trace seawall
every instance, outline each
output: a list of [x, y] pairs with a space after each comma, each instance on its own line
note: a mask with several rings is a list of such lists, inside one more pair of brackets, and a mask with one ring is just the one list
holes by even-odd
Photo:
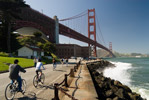
[[87, 66], [91, 75], [94, 85], [95, 85], [96, 91], [98, 95], [98, 99], [101, 100], [144, 100], [140, 95], [132, 91], [128, 86], [124, 85], [120, 82], [116, 80], [114, 80], [110, 78], [105, 77], [102, 73], [105, 68], [108, 67], [114, 67], [114, 65], [107, 61], [103, 60], [97, 60], [99, 61], [90, 62], [86, 63]]

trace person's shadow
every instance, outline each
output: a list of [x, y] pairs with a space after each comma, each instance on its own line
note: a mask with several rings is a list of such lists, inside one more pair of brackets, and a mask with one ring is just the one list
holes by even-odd
[[[47, 99], [40, 98], [35, 95], [37, 94], [31, 91], [29, 91], [25, 93], [23, 97], [17, 98], [12, 99], [15, 100], [49, 100]], [[54, 89], [53, 85], [52, 84], [50, 85], [43, 85], [39, 88], [50, 89]]]
[[[41, 99], [36, 97], [36, 93], [32, 92], [26, 92], [23, 97], [17, 98], [12, 99], [15, 100], [38, 100], [36, 99], [40, 100]], [[43, 100], [42, 98], [41, 100]]]

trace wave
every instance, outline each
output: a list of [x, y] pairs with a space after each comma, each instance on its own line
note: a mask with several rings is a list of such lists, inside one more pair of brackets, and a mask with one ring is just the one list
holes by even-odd
[[115, 62], [110, 62], [114, 64], [115, 64], [116, 67], [108, 68], [106, 68], [103, 72], [104, 76], [109, 77], [113, 79], [117, 80], [126, 85], [129, 85], [130, 87], [131, 83], [131, 78], [130, 80], [131, 76], [128, 72], [129, 71], [127, 70], [132, 68], [132, 65], [129, 63]]
[[149, 90], [139, 87], [136, 87], [132, 86], [131, 89], [136, 92], [140, 94], [141, 96], [142, 97], [148, 100], [149, 100]]
[[103, 71], [103, 75], [106, 77], [110, 77], [112, 79], [120, 81], [121, 83], [128, 86], [135, 92], [139, 93], [141, 96], [142, 97], [147, 99], [148, 100], [149, 100], [149, 90], [145, 89], [145, 88], [134, 85], [131, 83], [134, 83], [134, 80], [131, 79], [131, 77], [133, 73], [132, 74], [129, 70], [131, 69], [136, 70], [135, 67], [133, 67], [131, 63], [115, 62], [110, 62], [116, 66], [116, 67], [107, 68]]

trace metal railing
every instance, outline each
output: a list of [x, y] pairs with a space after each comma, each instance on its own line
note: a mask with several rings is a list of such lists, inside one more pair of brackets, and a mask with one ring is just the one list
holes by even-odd
[[70, 69], [70, 73], [69, 74], [65, 74], [64, 76], [64, 80], [60, 83], [55, 83], [54, 86], [54, 98], [51, 100], [60, 100], [59, 97], [58, 93], [59, 95], [59, 91], [60, 91], [66, 95], [73, 100], [79, 100], [77, 99], [73, 96], [69, 94], [66, 92], [64, 91], [66, 90], [61, 87], [60, 87], [64, 82], [64, 85], [62, 86], [69, 87], [67, 80], [68, 82], [68, 76], [73, 77], [74, 77], [74, 72], [77, 72], [77, 70], [79, 67], [81, 63], [80, 60], [76, 65], [76, 67], [75, 65], [73, 69]]

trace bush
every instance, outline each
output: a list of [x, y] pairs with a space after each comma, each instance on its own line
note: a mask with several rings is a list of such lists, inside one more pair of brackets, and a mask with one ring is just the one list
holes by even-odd
[[9, 54], [4, 52], [0, 52], [0, 56], [7, 57], [9, 56]]
[[43, 61], [45, 65], [46, 64], [52, 63], [52, 59], [48, 59], [47, 57], [43, 56], [42, 56], [41, 60], [42, 58], [42, 63]]
[[38, 32], [34, 32], [33, 35], [38, 38], [39, 37], [43, 36], [42, 35], [42, 33]]

